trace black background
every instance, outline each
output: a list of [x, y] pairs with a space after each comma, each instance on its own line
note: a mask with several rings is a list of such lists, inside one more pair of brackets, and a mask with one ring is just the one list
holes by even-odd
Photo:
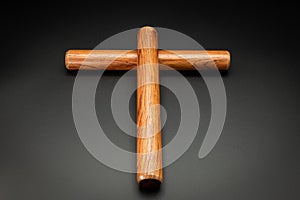
[[[299, 93], [300, 86], [299, 45], [299, 14], [296, 5], [286, 4], [230, 3], [225, 1], [221, 3], [201, 3], [195, 6], [187, 2], [175, 3], [156, 3], [140, 6], [111, 2], [111, 4], [84, 2], [78, 3], [3, 5], [1, 15], [1, 28], [2, 40], [1, 44], [0, 103], [0, 199], [137, 199], [271, 199], [299, 199], [300, 162]], [[200, 160], [197, 155], [209, 122], [210, 104], [208, 93], [203, 81], [197, 74], [189, 73], [185, 74], [198, 95], [201, 112], [201, 121], [198, 136], [185, 154], [174, 163], [164, 169], [164, 182], [159, 192], [149, 194], [139, 190], [135, 180], [135, 175], [119, 172], [105, 166], [92, 157], [81, 143], [75, 128], [72, 115], [72, 89], [76, 74], [68, 73], [64, 67], [64, 54], [67, 49], [82, 48], [91, 49], [99, 43], [112, 35], [128, 29], [144, 26], [149, 25], [174, 29], [192, 37], [207, 49], [229, 49], [232, 54], [232, 63], [230, 72], [223, 75], [228, 101], [228, 110], [225, 126], [219, 141], [211, 153], [205, 158]], [[120, 146], [135, 151], [135, 140], [125, 136], [116, 126], [108, 109], [110, 95], [114, 84], [122, 74], [107, 72], [103, 79], [103, 87], [98, 88], [96, 108], [101, 122], [105, 127], [111, 140]], [[178, 116], [172, 108], [179, 103], [168, 89], [162, 88], [162, 104], [172, 112], [163, 131], [165, 144], [173, 138], [172, 132], [176, 132]], [[130, 112], [135, 112], [133, 99]]]

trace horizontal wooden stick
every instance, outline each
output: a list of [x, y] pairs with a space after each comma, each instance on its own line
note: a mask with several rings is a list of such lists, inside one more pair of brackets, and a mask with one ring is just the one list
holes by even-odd
[[[77, 70], [81, 69], [90, 70], [129, 70], [135, 68], [137, 65], [137, 50], [68, 50], [65, 55], [65, 65], [68, 70]], [[163, 65], [173, 68], [173, 69], [177, 70], [191, 70], [207, 68], [212, 68], [216, 66], [219, 70], [228, 70], [230, 65], [230, 55], [229, 51], [223, 50], [158, 50], [158, 60], [161, 65], [159, 69], [169, 69]]]

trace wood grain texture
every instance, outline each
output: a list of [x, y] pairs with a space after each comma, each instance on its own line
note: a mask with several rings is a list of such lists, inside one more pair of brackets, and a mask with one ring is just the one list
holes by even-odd
[[162, 146], [161, 136], [160, 105], [159, 75], [158, 56], [158, 42], [157, 33], [155, 29], [151, 27], [142, 27], [138, 33], [137, 40], [138, 45], [137, 60], [137, 138], [137, 180], [139, 184], [148, 187], [153, 187], [153, 184], [160, 184], [162, 181], [162, 154], [161, 150]]
[[[68, 70], [76, 70], [80, 69], [89, 70], [102, 70], [106, 68], [106, 70], [129, 70], [135, 68], [137, 65], [137, 50], [68, 50], [65, 55], [65, 65]], [[220, 70], [228, 70], [230, 66], [230, 55], [229, 51], [223, 50], [158, 50], [158, 58], [160, 65], [161, 63], [160, 69], [162, 70], [169, 69], [163, 66], [164, 65], [171, 67], [176, 70], [195, 70], [195, 68], [201, 69], [204, 68], [211, 68], [216, 66]]]

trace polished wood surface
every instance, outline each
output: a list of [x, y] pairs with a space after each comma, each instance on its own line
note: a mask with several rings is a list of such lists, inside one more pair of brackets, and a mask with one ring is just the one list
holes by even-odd
[[160, 105], [159, 75], [158, 54], [158, 38], [156, 30], [151, 27], [142, 27], [138, 33], [137, 40], [138, 45], [137, 56], [137, 131], [137, 180], [140, 185], [147, 187], [153, 187], [154, 184], [159, 185], [162, 181], [162, 154], [161, 150], [162, 146], [161, 136]]
[[[68, 70], [76, 70], [80, 69], [91, 70], [129, 70], [135, 68], [137, 65], [137, 50], [68, 50], [65, 55], [65, 65]], [[230, 55], [229, 51], [223, 50], [159, 50], [158, 55], [159, 63], [161, 64], [160, 69], [168, 69], [163, 65], [171, 67], [176, 70], [193, 70], [196, 68], [200, 69], [205, 68], [212, 68], [216, 66], [219, 70], [228, 70], [230, 66]]]
[[137, 37], [137, 50], [68, 50], [65, 55], [65, 65], [68, 70], [126, 70], [137, 69], [137, 162], [137, 181], [141, 188], [158, 188], [163, 180], [162, 161], [161, 119], [160, 118], [160, 97], [159, 70], [167, 70], [172, 68], [176, 70], [214, 69], [223, 70], [228, 70], [230, 66], [230, 55], [229, 51], [223, 50], [158, 50], [158, 35], [155, 29], [151, 27], [144, 27], [139, 30]]

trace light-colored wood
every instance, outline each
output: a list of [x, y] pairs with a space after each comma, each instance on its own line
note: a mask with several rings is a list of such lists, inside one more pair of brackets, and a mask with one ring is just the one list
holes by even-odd
[[[68, 50], [65, 55], [65, 65], [68, 70], [76, 70], [80, 69], [91, 70], [102, 70], [106, 68], [106, 70], [129, 70], [135, 68], [137, 65], [137, 54], [136, 50]], [[195, 68], [201, 69], [204, 68], [211, 68], [216, 66], [220, 70], [228, 70], [230, 66], [230, 55], [229, 51], [223, 50], [159, 50], [158, 53], [159, 62], [162, 66], [159, 68], [163, 70], [168, 68], [164, 67], [163, 65], [171, 67], [176, 70], [195, 70]]]
[[147, 182], [153, 184], [162, 183], [162, 154], [161, 150], [162, 146], [161, 136], [160, 105], [159, 75], [158, 52], [158, 38], [156, 30], [151, 27], [142, 27], [138, 33], [137, 40], [138, 45], [137, 60], [137, 138], [137, 180], [139, 184]]

